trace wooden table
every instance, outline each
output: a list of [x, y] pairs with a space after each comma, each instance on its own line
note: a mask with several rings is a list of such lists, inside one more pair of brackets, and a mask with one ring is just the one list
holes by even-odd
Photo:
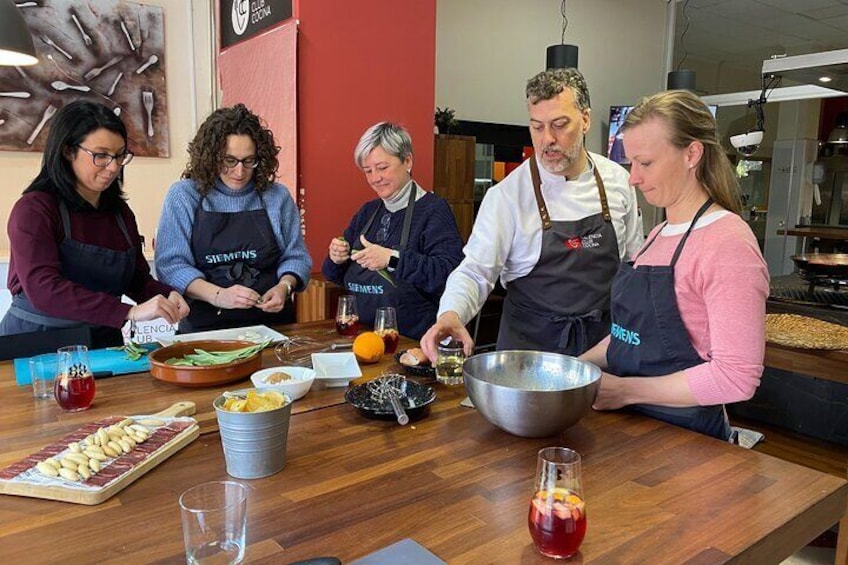
[[[549, 445], [567, 445], [583, 454], [589, 529], [580, 554], [569, 563], [778, 563], [838, 521], [845, 513], [848, 485], [845, 480], [629, 413], [592, 413], [558, 437], [539, 439], [516, 438], [489, 425], [475, 410], [458, 406], [464, 391], [436, 385], [439, 397], [428, 417], [403, 427], [392, 422], [363, 419], [341, 400], [342, 390], [314, 391], [295, 403], [289, 436], [286, 468], [272, 477], [250, 481], [247, 563], [279, 564], [319, 555], [335, 555], [346, 562], [410, 536], [449, 563], [552, 563], [535, 552], [526, 527], [537, 449]], [[9, 364], [0, 364], [0, 444], [0, 466], [5, 466], [82, 424], [109, 413], [150, 411], [184, 399], [197, 401], [203, 434], [194, 442], [104, 504], [92, 507], [10, 496], [0, 496], [0, 547], [6, 563], [184, 563], [178, 495], [199, 482], [227, 478], [220, 442], [210, 411], [217, 390], [172, 388], [141, 374], [99, 381], [97, 404], [87, 413], [67, 415], [47, 401], [34, 402], [28, 389], [15, 387]], [[394, 365], [387, 361], [367, 370], [366, 378]]]

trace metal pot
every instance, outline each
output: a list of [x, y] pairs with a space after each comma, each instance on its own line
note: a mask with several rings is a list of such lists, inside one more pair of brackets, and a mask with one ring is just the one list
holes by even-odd
[[828, 253], [811, 253], [813, 254], [797, 255], [791, 257], [796, 266], [802, 274], [821, 277], [834, 278], [841, 278], [848, 277], [848, 254]]

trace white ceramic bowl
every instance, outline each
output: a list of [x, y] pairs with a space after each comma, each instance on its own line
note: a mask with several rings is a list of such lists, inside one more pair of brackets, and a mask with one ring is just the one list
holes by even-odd
[[313, 353], [311, 357], [316, 379], [324, 383], [326, 387], [345, 387], [353, 380], [361, 376], [362, 373], [354, 354], [349, 352], [344, 353]]
[[[279, 391], [287, 395], [294, 401], [305, 396], [310, 389], [315, 379], [315, 372], [311, 369], [302, 367], [290, 366], [281, 366], [263, 369], [252, 374], [251, 380], [257, 389], [270, 389]], [[284, 372], [293, 378], [275, 384], [266, 382], [266, 379], [273, 374], [280, 372]]]

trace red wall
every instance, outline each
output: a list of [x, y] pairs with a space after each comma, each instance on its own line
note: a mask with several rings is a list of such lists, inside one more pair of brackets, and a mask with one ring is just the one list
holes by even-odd
[[353, 149], [366, 127], [383, 120], [398, 122], [409, 130], [413, 140], [414, 154], [413, 176], [426, 189], [431, 189], [433, 178], [433, 119], [435, 99], [435, 46], [436, 0], [359, 0], [355, 2], [336, 0], [306, 0], [298, 3], [298, 136], [300, 183], [305, 212], [306, 242], [314, 262], [314, 271], [319, 272], [331, 238], [341, 234], [353, 215], [364, 202], [376, 196], [353, 161]]

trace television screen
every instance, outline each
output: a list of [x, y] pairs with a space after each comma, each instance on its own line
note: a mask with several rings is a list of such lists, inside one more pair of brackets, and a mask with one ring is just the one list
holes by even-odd
[[[607, 155], [610, 160], [620, 164], [629, 164], [630, 162], [625, 155], [620, 129], [624, 123], [628, 113], [632, 110], [633, 106], [611, 106], [610, 110], [609, 127], [609, 135], [608, 140]], [[717, 105], [708, 105], [709, 109], [715, 119], [717, 110]]]

